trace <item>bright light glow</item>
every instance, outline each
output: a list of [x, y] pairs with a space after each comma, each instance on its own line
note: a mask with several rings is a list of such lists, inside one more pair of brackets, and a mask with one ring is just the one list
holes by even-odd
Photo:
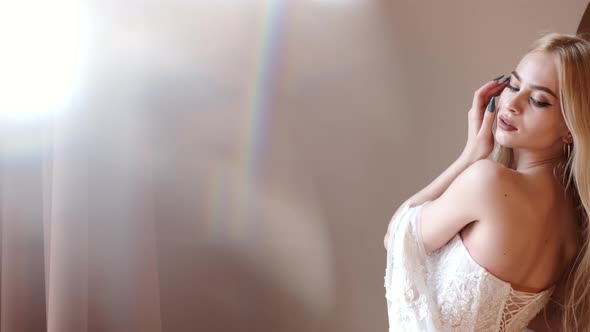
[[340, 6], [347, 5], [345, 6], [361, 4], [364, 0], [313, 0], [313, 2], [321, 4], [330, 5], [336, 5]]
[[88, 21], [79, 0], [9, 0], [0, 2], [0, 121], [11, 119], [23, 120], [42, 116], [62, 108], [70, 101], [87, 53], [88, 31]]

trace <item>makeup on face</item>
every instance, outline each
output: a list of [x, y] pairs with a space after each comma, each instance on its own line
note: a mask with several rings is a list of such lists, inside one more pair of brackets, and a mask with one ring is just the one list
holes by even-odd
[[[536, 90], [543, 91], [551, 95], [557, 100], [559, 99], [555, 93], [550, 89], [544, 86], [540, 85], [530, 85], [531, 89]], [[542, 108], [547, 107], [553, 106], [553, 104], [549, 102], [538, 100], [530, 96], [530, 99], [536, 107]], [[521, 90], [512, 84], [512, 79], [506, 87], [513, 92], [517, 92]], [[511, 76], [514, 76], [518, 81], [522, 81], [520, 75], [514, 69]]]
[[497, 120], [498, 127], [505, 131], [513, 131], [517, 130], [516, 128], [512, 126], [505, 122], [502, 116], [499, 116]]

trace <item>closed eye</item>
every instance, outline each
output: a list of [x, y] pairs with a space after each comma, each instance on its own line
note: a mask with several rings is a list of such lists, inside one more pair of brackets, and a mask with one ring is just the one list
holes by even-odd
[[[536, 100], [531, 97], [530, 99], [535, 105], [536, 106], [541, 107], [545, 107], [552, 106], [552, 104], [544, 102], [541, 102]], [[509, 84], [506, 86], [512, 91], [516, 92], [520, 90], [519, 89]]]
[[514, 91], [518, 91], [520, 90], [515, 87], [509, 84], [507, 86], [510, 90]]
[[543, 107], [547, 107], [553, 105], [545, 102], [541, 102], [536, 100], [531, 97], [530, 99], [531, 99], [536, 106]]

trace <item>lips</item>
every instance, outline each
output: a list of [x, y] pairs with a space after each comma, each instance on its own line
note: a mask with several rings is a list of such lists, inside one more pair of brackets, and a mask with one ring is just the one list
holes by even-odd
[[501, 121], [505, 124], [512, 128], [517, 129], [514, 125], [513, 122], [506, 117], [502, 115], [501, 114], [498, 118], [499, 121]]

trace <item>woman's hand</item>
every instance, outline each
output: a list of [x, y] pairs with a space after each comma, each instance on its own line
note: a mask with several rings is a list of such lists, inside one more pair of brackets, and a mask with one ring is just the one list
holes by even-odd
[[481, 159], [487, 158], [492, 151], [494, 146], [494, 139], [492, 131], [493, 122], [496, 116], [495, 108], [495, 102], [493, 98], [501, 93], [508, 83], [508, 77], [502, 80], [503, 75], [498, 78], [485, 84], [475, 92], [471, 108], [468, 113], [468, 137], [466, 145], [461, 155], [462, 158], [471, 163]]

